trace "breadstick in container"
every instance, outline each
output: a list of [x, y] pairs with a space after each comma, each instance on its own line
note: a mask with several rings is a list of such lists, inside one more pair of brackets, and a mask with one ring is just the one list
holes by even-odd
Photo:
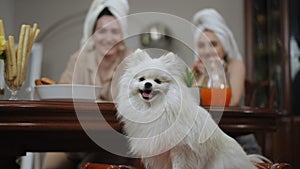
[[[25, 28], [25, 33], [23, 45], [21, 59], [22, 57], [21, 61], [21, 65], [20, 70], [21, 68], [20, 72], [21, 72], [19, 80], [19, 84], [21, 84], [23, 82], [26, 72], [26, 68], [27, 64], [26, 57], [28, 45], [29, 36], [30, 34], [30, 30], [28, 29], [30, 29], [29, 25], [26, 25]], [[25, 70], [25, 74], [24, 72]]]
[[7, 50], [8, 56], [7, 54], [7, 59], [9, 62], [8, 67], [9, 77], [8, 75], [8, 80], [13, 80], [15, 79], [17, 75], [17, 71], [16, 58], [14, 46], [15, 45], [14, 42], [14, 38], [13, 36], [9, 36]]
[[20, 32], [18, 45], [17, 52], [17, 77], [14, 83], [14, 85], [18, 86], [19, 84], [20, 79], [21, 75], [21, 71], [20, 67], [21, 69], [22, 56], [23, 46], [25, 34], [25, 26], [24, 23], [21, 27]]
[[3, 23], [3, 22], [0, 18], [0, 35], [4, 36], [4, 39], [6, 37], [4, 28]]
[[[9, 69], [10, 69], [11, 62], [10, 55], [10, 50], [7, 50], [6, 52], [5, 67], [5, 71], [6, 75], [5, 73], [5, 78], [8, 82], [13, 80], [12, 75], [11, 77], [11, 73]], [[9, 42], [7, 42], [6, 45], [6, 49], [9, 49]]]
[[19, 83], [17, 84], [22, 84], [25, 78], [26, 74], [26, 68], [28, 60], [28, 57], [26, 56], [28, 53], [29, 38], [30, 32], [30, 27], [31, 26], [27, 25], [25, 27], [25, 32], [24, 41], [23, 45], [21, 59], [22, 57], [20, 71], [21, 72], [19, 80]]

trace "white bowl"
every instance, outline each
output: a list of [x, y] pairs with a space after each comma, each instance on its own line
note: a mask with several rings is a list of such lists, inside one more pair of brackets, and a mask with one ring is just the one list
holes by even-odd
[[100, 94], [101, 88], [100, 86], [88, 85], [68, 84], [55, 84], [53, 85], [43, 85], [35, 86], [35, 88], [41, 100], [91, 100], [96, 100], [98, 99]]

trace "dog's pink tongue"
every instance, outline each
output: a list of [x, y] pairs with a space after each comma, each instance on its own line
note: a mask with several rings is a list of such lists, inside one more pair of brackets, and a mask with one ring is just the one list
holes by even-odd
[[151, 93], [148, 94], [144, 92], [142, 93], [143, 97], [147, 98], [151, 98], [152, 97]]

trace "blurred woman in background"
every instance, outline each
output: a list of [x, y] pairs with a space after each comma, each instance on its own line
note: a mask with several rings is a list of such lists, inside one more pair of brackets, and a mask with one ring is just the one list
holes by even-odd
[[195, 59], [195, 63], [193, 67], [194, 71], [198, 74], [198, 82], [200, 85], [204, 74], [205, 69], [203, 64], [200, 58], [216, 56], [220, 58], [232, 90], [232, 94], [230, 102], [230, 106], [235, 106], [241, 104], [243, 101], [245, 77], [246, 73], [245, 66], [238, 48], [232, 33], [226, 24], [223, 18], [216, 10], [212, 9], [204, 9], [196, 13], [193, 18], [193, 23], [197, 28], [194, 37], [196, 48], [198, 55]]
[[63, 82], [81, 84], [94, 84], [102, 86], [100, 97], [101, 100], [113, 100], [110, 92], [113, 73], [124, 58], [129, 55], [131, 51], [125, 45], [123, 39], [126, 32], [127, 24], [126, 15], [128, 15], [129, 7], [127, 0], [94, 0], [88, 12], [84, 23], [83, 32], [83, 36], [81, 40], [81, 50], [72, 55], [65, 70], [62, 75], [60, 81]]
[[[209, 8], [198, 11], [194, 16], [192, 22], [197, 27], [194, 36], [195, 45], [198, 56], [195, 57], [195, 62], [192, 69], [196, 74], [197, 80], [196, 84], [200, 85], [202, 84], [204, 75], [206, 70], [204, 65], [201, 60], [206, 58], [215, 56], [219, 57], [221, 63], [222, 63], [224, 71], [228, 79], [231, 89], [231, 93], [230, 106], [243, 105], [245, 78], [246, 74], [246, 70], [245, 65], [243, 61], [235, 40], [231, 31], [228, 27], [223, 17], [214, 9]], [[261, 154], [261, 150], [253, 134], [244, 135], [235, 137], [247, 153], [252, 154]]]
[[[64, 83], [98, 85], [102, 87], [101, 90], [100, 99], [111, 101], [112, 97], [111, 88], [113, 75], [118, 66], [125, 57], [129, 55], [131, 51], [126, 47], [123, 40], [127, 25], [125, 16], [128, 15], [129, 7], [127, 0], [94, 0], [91, 5], [85, 19], [83, 30], [83, 36], [81, 42], [81, 50], [72, 55], [70, 58], [67, 66], [61, 77], [60, 81]], [[132, 160], [112, 154], [104, 150], [102, 152], [96, 153], [86, 153], [82, 152], [74, 153], [47, 153], [44, 160], [43, 167], [45, 169], [69, 169], [80, 168], [80, 164], [84, 161], [113, 164], [127, 164], [132, 162]]]

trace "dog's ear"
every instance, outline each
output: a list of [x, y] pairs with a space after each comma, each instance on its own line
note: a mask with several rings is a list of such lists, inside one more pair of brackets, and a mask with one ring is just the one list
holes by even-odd
[[186, 65], [182, 59], [181, 59], [175, 54], [171, 52], [170, 52], [165, 55], [164, 55], [159, 58], [162, 62], [163, 63], [170, 69], [176, 69], [181, 72], [184, 72]]
[[147, 60], [151, 59], [150, 55], [145, 51], [138, 48], [139, 49], [137, 49], [130, 55], [126, 58], [127, 63], [128, 67], [130, 67], [135, 66], [144, 61]]
[[181, 62], [178, 57], [178, 56], [171, 52], [168, 53], [160, 57], [160, 60], [164, 63], [168, 65], [171, 64], [177, 64]]

